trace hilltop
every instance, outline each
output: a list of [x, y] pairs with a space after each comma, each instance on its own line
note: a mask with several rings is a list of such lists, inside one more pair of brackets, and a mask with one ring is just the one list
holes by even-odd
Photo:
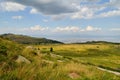
[[9, 34], [4, 34], [0, 35], [0, 37], [6, 39], [20, 43], [25, 44], [61, 44], [63, 43], [55, 40], [54, 40], [43, 38], [38, 38], [24, 35], [20, 35], [8, 33]]

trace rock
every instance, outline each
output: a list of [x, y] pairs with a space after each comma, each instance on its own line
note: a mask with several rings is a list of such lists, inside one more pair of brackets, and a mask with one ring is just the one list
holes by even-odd
[[55, 57], [62, 58], [64, 57], [59, 55], [58, 55], [50, 53], [51, 57], [57, 58]]
[[56, 60], [61, 63], [62, 62], [64, 61], [61, 60]]
[[42, 61], [50, 64], [54, 64], [54, 62], [48, 60], [44, 60]]
[[76, 79], [80, 77], [78, 74], [79, 73], [71, 72], [71, 74], [70, 72], [68, 76], [73, 79]]
[[25, 48], [29, 49], [33, 49], [33, 47], [32, 46], [28, 46]]
[[19, 55], [17, 59], [16, 60], [17, 63], [25, 63], [30, 64], [31, 62], [29, 60], [24, 57], [20, 55]]
[[31, 53], [34, 55], [39, 56], [40, 55], [40, 51], [32, 51]]

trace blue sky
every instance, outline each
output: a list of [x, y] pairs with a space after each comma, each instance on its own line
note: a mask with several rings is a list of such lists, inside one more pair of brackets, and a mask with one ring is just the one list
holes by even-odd
[[13, 33], [27, 35], [39, 37], [44, 37], [52, 39], [54, 39], [66, 42], [76, 42], [96, 40], [108, 41], [115, 42], [120, 42], [120, 0], [0, 0], [0, 34], [9, 33]]

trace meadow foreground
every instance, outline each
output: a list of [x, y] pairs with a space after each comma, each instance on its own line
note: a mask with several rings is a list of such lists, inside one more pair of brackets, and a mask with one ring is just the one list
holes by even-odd
[[[57, 44], [37, 45], [22, 45], [15, 43], [6, 40], [6, 41], [3, 42], [2, 39], [1, 40], [3, 43], [0, 44], [5, 46], [7, 50], [6, 51], [7, 55], [3, 55], [3, 53], [0, 54], [0, 66], [1, 64], [0, 71], [0, 80], [120, 80], [120, 75], [117, 75], [108, 71], [97, 69], [100, 68], [108, 70], [115, 72], [120, 72], [120, 53], [119, 48], [120, 50], [120, 44], [103, 43], [81, 44]], [[50, 50], [52, 47], [52, 51]]]

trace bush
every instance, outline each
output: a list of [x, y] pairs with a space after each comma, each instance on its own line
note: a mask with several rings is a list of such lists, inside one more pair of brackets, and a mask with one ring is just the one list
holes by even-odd
[[7, 47], [1, 44], [0, 45], [0, 54], [7, 55]]
[[50, 51], [51, 52], [53, 52], [53, 48], [51, 46]]

